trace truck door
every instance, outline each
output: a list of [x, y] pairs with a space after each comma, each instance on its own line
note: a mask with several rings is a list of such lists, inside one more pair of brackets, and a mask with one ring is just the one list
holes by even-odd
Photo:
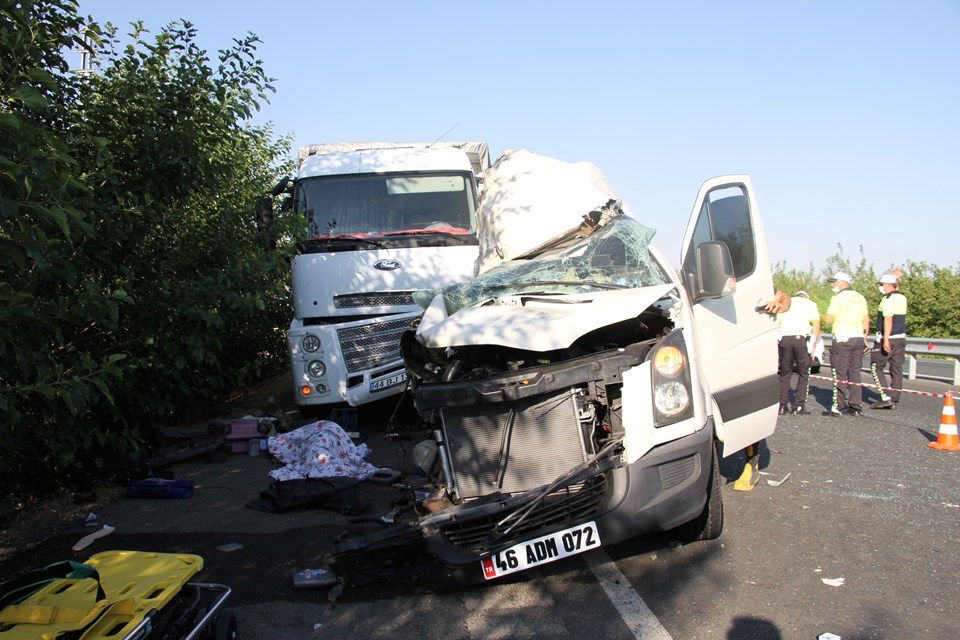
[[[772, 272], [758, 207], [750, 179], [746, 174], [713, 178], [704, 183], [700, 190], [682, 245], [682, 276], [693, 299], [692, 311], [695, 328], [695, 356], [711, 402], [717, 436], [723, 444], [722, 455], [727, 456], [772, 434], [776, 424], [779, 395], [776, 318], [757, 308], [774, 297]], [[722, 241], [729, 248], [735, 279], [735, 289], [733, 293], [714, 298], [695, 299], [689, 283], [698, 281], [696, 246], [705, 241]]]

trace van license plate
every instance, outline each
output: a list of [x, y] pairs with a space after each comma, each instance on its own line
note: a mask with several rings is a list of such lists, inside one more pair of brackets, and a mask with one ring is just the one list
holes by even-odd
[[406, 381], [406, 372], [404, 371], [393, 375], [370, 383], [369, 391], [372, 392], [380, 391], [387, 388], [397, 385]]
[[485, 579], [491, 579], [521, 571], [569, 556], [578, 554], [602, 545], [594, 522], [589, 522], [584, 524], [532, 540], [520, 543], [483, 559], [481, 563]]

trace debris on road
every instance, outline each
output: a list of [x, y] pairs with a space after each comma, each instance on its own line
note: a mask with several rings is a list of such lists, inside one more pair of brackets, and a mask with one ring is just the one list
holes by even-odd
[[114, 531], [114, 527], [105, 524], [102, 528], [81, 538], [72, 548], [73, 551], [79, 551], [87, 547], [96, 540], [110, 534]]
[[787, 473], [782, 479], [778, 481], [767, 479], [766, 481], [769, 486], [777, 487], [781, 485], [790, 477], [791, 473]]

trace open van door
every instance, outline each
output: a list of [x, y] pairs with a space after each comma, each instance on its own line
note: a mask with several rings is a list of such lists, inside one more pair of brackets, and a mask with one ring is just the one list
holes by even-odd
[[773, 299], [775, 293], [769, 257], [757, 203], [750, 179], [746, 174], [712, 178], [701, 187], [682, 245], [681, 276], [693, 304], [695, 347], [702, 377], [707, 385], [718, 439], [723, 443], [722, 454], [727, 456], [772, 434], [776, 425], [779, 397], [777, 334], [776, 317], [763, 311], [762, 304]]

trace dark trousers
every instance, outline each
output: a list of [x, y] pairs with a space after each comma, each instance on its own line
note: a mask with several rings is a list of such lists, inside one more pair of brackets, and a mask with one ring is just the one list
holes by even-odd
[[890, 338], [891, 352], [883, 350], [881, 341], [871, 353], [871, 369], [875, 381], [878, 386], [886, 388], [886, 377], [884, 369], [889, 365], [890, 380], [889, 393], [885, 393], [881, 388], [880, 392], [882, 397], [886, 395], [894, 402], [899, 402], [903, 381], [903, 367], [905, 360], [905, 354], [906, 338]]
[[798, 377], [795, 392], [794, 406], [803, 406], [808, 392], [809, 378], [809, 372], [812, 360], [807, 348], [807, 336], [782, 336], [779, 342], [779, 357], [780, 405], [788, 404], [790, 386], [793, 373], [794, 363], [797, 367]]
[[[862, 362], [866, 343], [863, 337], [855, 337], [843, 342], [834, 341], [830, 349], [830, 358], [835, 380], [832, 407], [841, 410], [849, 408], [861, 409], [861, 403], [862, 391], [860, 386]], [[857, 384], [847, 384], [852, 382]]]

